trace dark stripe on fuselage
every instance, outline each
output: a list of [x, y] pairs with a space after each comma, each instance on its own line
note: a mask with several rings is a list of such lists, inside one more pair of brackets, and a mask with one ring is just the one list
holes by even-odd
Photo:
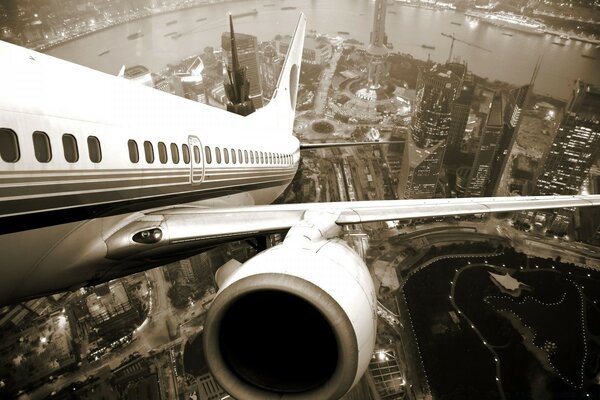
[[[144, 185], [150, 186], [154, 185], [185, 184], [189, 182], [189, 176], [181, 177], [157, 177], [144, 179], [143, 184], [141, 178], [134, 180], [109, 181], [97, 182], [63, 183], [59, 184], [39, 185], [8, 187], [0, 187], [0, 204], [3, 204], [2, 199], [7, 197], [24, 196], [30, 196], [43, 194], [50, 195], [59, 195], [65, 192], [76, 192], [109, 189], [118, 189]], [[0, 214], [5, 214], [8, 212], [3, 208]]]
[[[25, 209], [30, 210], [38, 208], [45, 209], [53, 208], [61, 203], [71, 205], [78, 203], [82, 205], [72, 207], [53, 210], [33, 212], [0, 218], [0, 234], [4, 234], [95, 218], [124, 214], [148, 209], [209, 199], [248, 191], [268, 188], [285, 185], [290, 182], [289, 178], [261, 182], [252, 182], [240, 185], [234, 185], [227, 187], [218, 187], [210, 189], [198, 186], [195, 191], [191, 185], [185, 185], [186, 191], [173, 194], [169, 193], [157, 194], [150, 188], [137, 190], [136, 196], [144, 196], [144, 191], [148, 191], [148, 198], [122, 198], [123, 191], [89, 194], [95, 196], [93, 201], [99, 201], [102, 197], [106, 199], [104, 204], [88, 205], [91, 199], [82, 202], [82, 195], [63, 196], [59, 199], [38, 198], [18, 201], [24, 204]], [[115, 200], [114, 195], [122, 197]], [[0, 206], [4, 209], [4, 203]]]
[[97, 180], [120, 179], [137, 179], [158, 177], [168, 175], [176, 175], [189, 174], [190, 168], [180, 169], [158, 170], [157, 171], [149, 170], [133, 172], [130, 170], [120, 170], [122, 173], [107, 173], [103, 171], [99, 172], [95, 171], [80, 171], [76, 174], [66, 174], [66, 171], [61, 171], [61, 174], [47, 174], [34, 176], [40, 172], [38, 171], [29, 175], [19, 176], [15, 173], [7, 177], [0, 175], [0, 185], [5, 184], [20, 184], [18, 183], [31, 184], [53, 182], [76, 181], [81, 180], [92, 181]]

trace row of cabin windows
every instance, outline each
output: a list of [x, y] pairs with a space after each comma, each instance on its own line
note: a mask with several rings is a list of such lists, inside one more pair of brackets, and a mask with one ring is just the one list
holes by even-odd
[[[0, 157], [4, 162], [13, 163], [17, 162], [21, 155], [18, 136], [13, 130], [6, 128], [0, 128]], [[51, 161], [53, 156], [52, 148], [49, 137], [45, 132], [39, 131], [35, 131], [32, 135], [32, 140], [36, 159], [41, 163], [47, 163]], [[66, 133], [62, 135], [62, 149], [65, 160], [70, 163], [74, 163], [78, 161], [80, 156], [77, 140], [72, 134]], [[93, 136], [87, 136], [88, 153], [90, 161], [94, 163], [99, 163], [102, 159], [101, 145], [97, 137]]]
[[[236, 164], [291, 164], [292, 160], [291, 156], [277, 153], [230, 149], [215, 147], [215, 163]], [[0, 157], [4, 162], [15, 163], [20, 159], [20, 150], [18, 136], [13, 130], [6, 128], [0, 128]], [[41, 163], [47, 163], [51, 161], [53, 156], [51, 143], [47, 133], [40, 131], [36, 131], [31, 135], [36, 159]], [[62, 137], [63, 154], [66, 161], [72, 163], [79, 161], [79, 149], [77, 139], [72, 134], [64, 133]], [[102, 153], [99, 139], [94, 136], [87, 136], [88, 155], [91, 162], [98, 163], [102, 161]], [[137, 142], [129, 139], [128, 144], [129, 155], [131, 163], [138, 163], [140, 159]], [[145, 159], [150, 165], [155, 159], [154, 148], [151, 142], [145, 141], [143, 145]], [[158, 160], [163, 164], [168, 163], [168, 150], [165, 143], [159, 142], [157, 147], [158, 151]], [[180, 161], [180, 154], [178, 145], [172, 142], [169, 147], [172, 162], [177, 165]], [[190, 147], [184, 143], [181, 147], [181, 158], [184, 164], [190, 164]], [[194, 144], [192, 151], [195, 163], [199, 164], [201, 160], [201, 149]], [[206, 163], [211, 164], [213, 159], [211, 148], [205, 145], [204, 150]]]
[[[229, 149], [216, 147], [214, 152], [215, 156], [215, 160], [217, 164], [240, 164], [244, 163], [249, 164], [261, 163], [274, 164], [292, 164], [292, 156], [276, 153]], [[133, 140], [128, 140], [128, 147], [129, 155], [131, 163], [138, 163], [140, 159], [137, 141]], [[155, 158], [154, 147], [152, 143], [144, 140], [143, 149], [146, 162], [150, 164], [155, 162]], [[158, 142], [158, 159], [163, 165], [168, 162], [168, 153], [167, 145], [162, 142]], [[180, 160], [179, 146], [172, 142], [169, 147], [170, 149], [171, 159], [174, 164], [178, 164]], [[181, 152], [183, 163], [190, 164], [190, 147], [186, 144], [181, 144]], [[205, 162], [211, 165], [213, 158], [212, 149], [206, 145], [204, 149]], [[195, 164], [201, 163], [201, 151], [199, 147], [194, 145], [192, 151]]]

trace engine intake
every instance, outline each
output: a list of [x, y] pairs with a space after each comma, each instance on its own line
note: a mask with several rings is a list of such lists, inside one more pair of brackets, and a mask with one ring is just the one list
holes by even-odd
[[269, 249], [250, 260], [226, 278], [209, 311], [205, 325], [204, 344], [208, 364], [215, 378], [228, 393], [239, 399], [339, 399], [360, 379], [368, 364], [374, 347], [376, 314], [373, 285], [368, 271], [360, 258], [339, 239], [323, 242], [318, 249], [300, 248], [296, 245], [282, 245]]

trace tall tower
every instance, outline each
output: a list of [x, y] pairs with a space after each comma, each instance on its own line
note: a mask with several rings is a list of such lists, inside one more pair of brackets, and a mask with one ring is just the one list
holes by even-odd
[[[258, 45], [256, 36], [240, 33], [235, 33], [235, 40], [237, 49], [238, 61], [240, 68], [245, 70], [245, 78], [250, 82], [249, 93], [249, 97], [253, 104], [255, 109], [257, 109], [263, 106], [262, 93], [262, 86], [258, 60]], [[222, 45], [223, 53], [227, 58], [227, 65], [233, 65], [231, 39], [231, 35], [229, 31], [222, 34]]]
[[499, 193], [500, 184], [501, 180], [510, 158], [509, 156], [514, 144], [522, 119], [522, 112], [533, 91], [534, 84], [542, 62], [541, 57], [537, 62], [535, 67], [529, 84], [525, 85], [513, 90], [509, 91], [506, 97], [504, 112], [504, 121], [505, 127], [499, 143], [494, 160], [491, 166], [490, 182], [484, 194], [485, 196], [508, 195], [508, 193]]
[[469, 182], [466, 193], [466, 197], [473, 196], [483, 196], [489, 183], [492, 166], [503, 132], [504, 127], [503, 106], [502, 95], [496, 91], [481, 136], [479, 146], [472, 168]]
[[[544, 160], [542, 169], [535, 186], [536, 195], [571, 195], [579, 193], [583, 182], [587, 176], [592, 164], [600, 154], [600, 89], [594, 87], [578, 80], [564, 116], [559, 126], [554, 140]], [[572, 209], [561, 209], [555, 211], [547, 220], [548, 233], [559, 235], [566, 234], [572, 218]]]
[[459, 89], [462, 85], [464, 75], [456, 71], [448, 65], [436, 65], [420, 70], [417, 81], [416, 95], [411, 122], [411, 131], [407, 138], [399, 182], [398, 193], [400, 198], [412, 199], [430, 198], [434, 197], [450, 128], [452, 107]]
[[387, 36], [385, 32], [385, 21], [387, 4], [387, 0], [376, 0], [373, 22], [373, 26], [370, 38], [370, 43], [366, 50], [369, 56], [369, 60], [367, 89], [376, 90], [380, 88], [379, 80], [382, 69], [386, 58], [388, 54], [388, 50], [386, 46], [387, 42]]
[[536, 192], [541, 195], [572, 195], [578, 193], [584, 180], [589, 172], [591, 166], [600, 153], [600, 89], [596, 88], [581, 81], [577, 82], [565, 114], [560, 124], [554, 140], [545, 158], [542, 169], [536, 184]]

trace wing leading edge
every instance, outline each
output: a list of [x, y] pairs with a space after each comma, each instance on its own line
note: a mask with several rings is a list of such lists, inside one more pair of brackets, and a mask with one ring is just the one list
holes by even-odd
[[[600, 195], [577, 195], [571, 196], [507, 197], [369, 201], [267, 205], [229, 208], [205, 208], [179, 207], [155, 211], [130, 222], [106, 240], [108, 258], [117, 259], [133, 257], [157, 255], [175, 248], [192, 248], [207, 241], [217, 241], [255, 236], [266, 233], [285, 231], [304, 220], [306, 215], [322, 212], [334, 216], [336, 224], [342, 225], [426, 217], [459, 215], [479, 213], [500, 212], [594, 206], [600, 205]], [[144, 231], [152, 232], [160, 230], [160, 239], [152, 243], [132, 243], [131, 237]]]

